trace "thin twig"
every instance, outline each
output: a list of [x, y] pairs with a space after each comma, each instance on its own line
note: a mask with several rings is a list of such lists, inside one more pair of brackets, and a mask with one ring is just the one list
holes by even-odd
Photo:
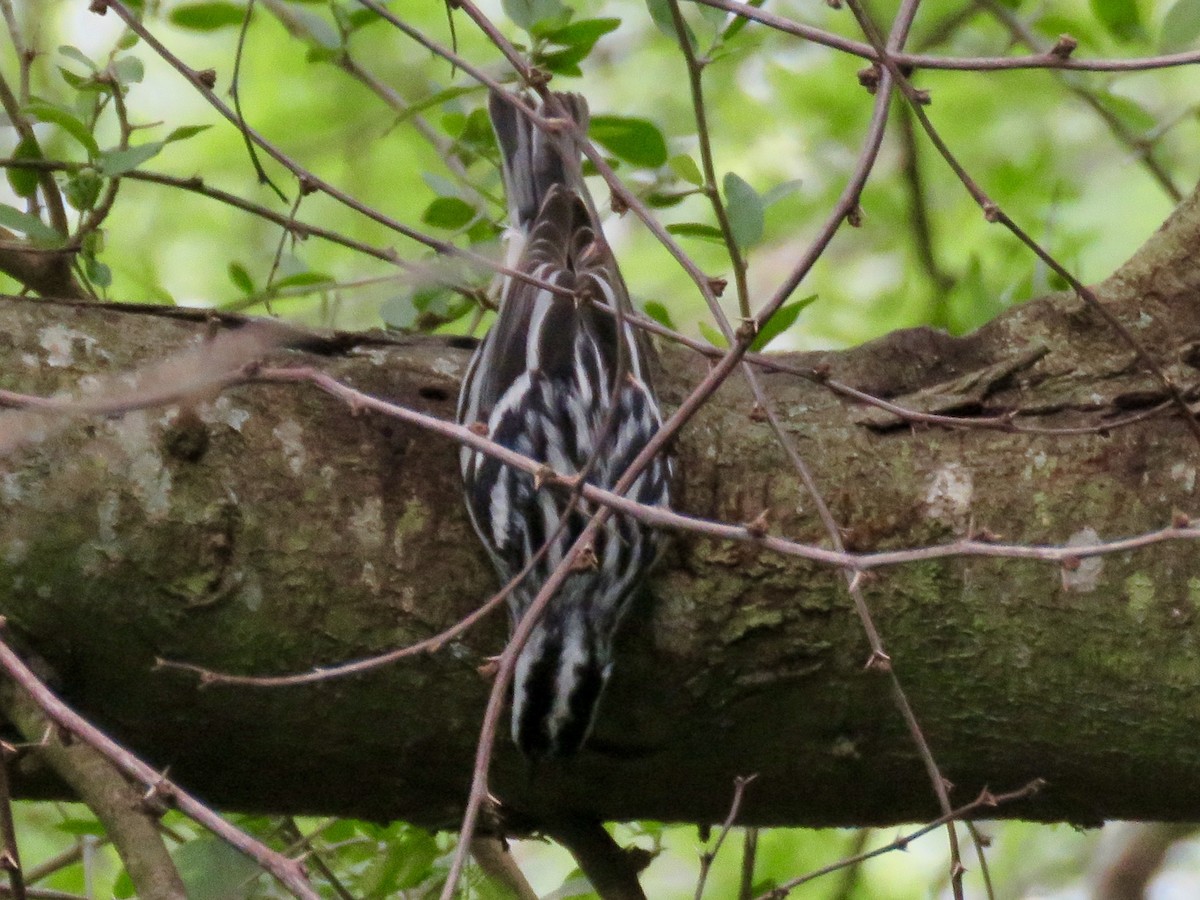
[[734, 789], [729, 811], [718, 834], [717, 839], [711, 850], [707, 850], [702, 853], [700, 859], [700, 870], [694, 895], [694, 900], [702, 900], [705, 887], [712, 865], [721, 848], [738, 819], [746, 787], [755, 779], [758, 775], [745, 776], [739, 776], [734, 779]]
[[[1154, 155], [1153, 142], [1137, 135], [1101, 99], [1097, 94], [1067, 72], [1060, 72], [1060, 79], [1067, 89], [1096, 113], [1109, 129], [1112, 134], [1134, 154], [1175, 205], [1183, 201], [1184, 196], [1170, 175]], [[1045, 41], [1013, 11], [994, 0], [975, 0], [976, 4], [1005, 26], [1016, 39], [1038, 53], [1049, 53], [1053, 46]]]
[[750, 303], [747, 282], [747, 263], [733, 233], [732, 226], [718, 187], [703, 90], [703, 72], [707, 61], [697, 58], [688, 27], [679, 6], [680, 0], [669, 0], [669, 8], [679, 45], [686, 63], [694, 118], [696, 125], [704, 184], [702, 190], [712, 206], [733, 270], [737, 300], [743, 321], [751, 317]]
[[[31, 145], [35, 156], [40, 157], [42, 153], [38, 140], [32, 126], [22, 112], [19, 100], [0, 72], [0, 105], [22, 141]], [[40, 173], [38, 182], [46, 207], [51, 225], [65, 240], [70, 230], [70, 226], [62, 196], [55, 181], [49, 173]]]
[[[899, 66], [923, 69], [987, 72], [1029, 69], [1062, 69], [1084, 71], [1117, 72], [1146, 71], [1200, 63], [1200, 49], [1178, 53], [1120, 60], [1104, 59], [1078, 59], [1068, 54], [1054, 52], [1021, 56], [997, 57], [944, 57], [900, 52], [891, 56]], [[724, 10], [786, 33], [874, 62], [879, 62], [881, 57], [877, 49], [871, 45], [793, 21], [764, 9], [734, 0], [690, 0], [696, 3]]]
[[[499, 264], [479, 254], [420, 232], [358, 200], [303, 167], [247, 124], [244, 131], [261, 150], [314, 190], [318, 190], [351, 209], [441, 254], [460, 259], [486, 269], [521, 280], [556, 294], [570, 294], [569, 290]], [[221, 100], [198, 73], [174, 54], [144, 26], [121, 0], [96, 0], [92, 7], [101, 6], [114, 11], [138, 37], [191, 84], [194, 89], [221, 115], [236, 126], [240, 124], [235, 112]]]
[[139, 783], [149, 792], [149, 796], [171, 804], [259, 865], [301, 900], [319, 900], [319, 896], [309, 884], [300, 864], [277, 853], [238, 829], [107, 736], [68, 707], [52, 693], [5, 642], [0, 639], [0, 665], [56, 725], [98, 751], [128, 777]]
[[845, 0], [879, 55], [880, 63], [902, 89], [902, 93], [926, 134], [945, 161], [980, 207], [989, 222], [1000, 222], [1044, 263], [1063, 279], [1089, 308], [1099, 315], [1133, 352], [1141, 363], [1159, 382], [1183, 417], [1187, 426], [1200, 446], [1200, 421], [1192, 412], [1180, 388], [1167, 374], [1159, 363], [1116, 315], [1101, 302], [1092, 289], [1086, 286], [1008, 216], [966, 171], [935, 128], [925, 111], [920, 98], [903, 73], [890, 47], [885, 47], [877, 29], [864, 12], [858, 0]]
[[797, 887], [839, 870], [859, 864], [864, 861], [887, 853], [905, 849], [915, 840], [946, 825], [982, 810], [1030, 798], [1042, 789], [1045, 783], [1042, 779], [1035, 779], [1018, 789], [1007, 793], [993, 794], [986, 789], [972, 802], [952, 811], [949, 815], [944, 815], [911, 832], [898, 837], [886, 845], [845, 858], [837, 862], [789, 880], [761, 895], [755, 900], [781, 900]]
[[742, 858], [738, 900], [752, 900], [756, 864], [759, 828], [755, 827], [745, 828]]
[[8, 764], [16, 750], [0, 741], [0, 836], [3, 842], [3, 851], [0, 855], [0, 867], [8, 872], [10, 894], [18, 900], [26, 900], [26, 882], [22, 869], [11, 805], [12, 798], [8, 776]]

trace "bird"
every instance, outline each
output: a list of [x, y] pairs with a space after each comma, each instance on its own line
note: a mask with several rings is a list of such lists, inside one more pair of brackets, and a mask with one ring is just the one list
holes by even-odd
[[[457, 411], [457, 422], [562, 474], [610, 490], [663, 424], [651, 377], [651, 348], [645, 334], [622, 318], [634, 308], [582, 176], [580, 138], [588, 126], [588, 104], [579, 94], [551, 93], [542, 101], [527, 101], [552, 128], [538, 127], [510, 94], [492, 91], [487, 105], [499, 148], [508, 209], [506, 266], [563, 290], [555, 291], [506, 274], [498, 279], [498, 316], [473, 355], [463, 381]], [[613, 513], [545, 608], [516, 660], [512, 684], [511, 734], [517, 747], [528, 759], [565, 758], [578, 753], [588, 739], [613, 668], [613, 639], [644, 576], [660, 551], [661, 534], [632, 518]], [[596, 507], [580, 496], [571, 510], [565, 492], [552, 490], [538, 478], [464, 445], [460, 457], [464, 494], [471, 522], [503, 584], [510, 582], [545, 545], [541, 558], [507, 597], [511, 623], [514, 628], [587, 524]], [[660, 453], [643, 469], [624, 495], [646, 505], [669, 507], [671, 462]]]

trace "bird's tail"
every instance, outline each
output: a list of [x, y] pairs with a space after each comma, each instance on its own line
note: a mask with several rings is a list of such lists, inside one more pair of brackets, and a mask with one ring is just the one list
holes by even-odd
[[[513, 104], [512, 99], [493, 91], [489, 98], [489, 113], [502, 155], [504, 177], [512, 225], [526, 232], [539, 213], [550, 189], [555, 185], [562, 185], [576, 195], [583, 196], [579, 146], [572, 129], [566, 128], [549, 133], [537, 127]], [[588, 121], [588, 109], [585, 99], [577, 94], [555, 93], [557, 110], [541, 104], [538, 111], [544, 116], [552, 117], [567, 115], [586, 132]]]

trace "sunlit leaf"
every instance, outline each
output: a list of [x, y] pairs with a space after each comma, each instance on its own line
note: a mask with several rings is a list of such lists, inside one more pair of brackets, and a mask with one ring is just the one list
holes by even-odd
[[670, 158], [668, 164], [678, 177], [696, 186], [703, 186], [704, 180], [701, 172], [696, 162], [690, 155], [680, 154]]
[[128, 900], [136, 895], [136, 888], [127, 872], [123, 869], [114, 882], [111, 889], [113, 897], [117, 900]]
[[96, 818], [74, 818], [65, 818], [54, 826], [56, 830], [69, 834], [79, 836], [90, 835], [104, 838], [106, 832], [103, 825]]

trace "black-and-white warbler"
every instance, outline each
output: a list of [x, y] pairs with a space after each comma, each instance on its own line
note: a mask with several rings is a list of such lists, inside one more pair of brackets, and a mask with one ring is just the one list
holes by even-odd
[[[568, 475], [586, 473], [587, 482], [610, 489], [662, 424], [650, 379], [644, 335], [592, 303], [632, 311], [625, 285], [599, 225], [580, 171], [580, 149], [572, 128], [543, 132], [503, 96], [492, 94], [488, 107], [501, 152], [509, 209], [508, 266], [572, 292], [557, 293], [508, 276], [501, 279], [498, 318], [472, 358], [460, 395], [457, 419], [466, 425], [485, 426], [490, 439]], [[513, 684], [512, 736], [526, 756], [568, 756], [587, 740], [612, 665], [612, 641], [632, 595], [659, 548], [656, 533], [630, 518], [614, 514], [595, 537], [595, 566], [575, 568], [549, 603], [518, 659]], [[536, 484], [533, 477], [465, 447], [461, 459], [466, 499], [472, 521], [503, 582], [516, 575], [557, 530], [568, 498]], [[515, 625], [584, 527], [594, 507], [581, 498], [541, 559], [508, 598]], [[660, 455], [635, 481], [625, 495], [647, 504], [668, 505], [669, 463]], [[586, 132], [587, 104], [578, 95], [556, 94], [554, 102], [539, 109], [543, 118], [569, 116]]]

